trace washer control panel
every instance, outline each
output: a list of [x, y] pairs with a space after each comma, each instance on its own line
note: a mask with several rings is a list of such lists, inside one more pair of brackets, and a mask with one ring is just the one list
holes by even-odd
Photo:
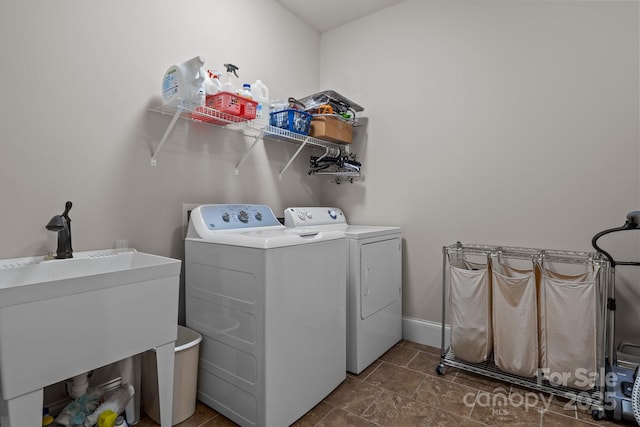
[[201, 221], [210, 230], [223, 230], [262, 227], [281, 225], [281, 224], [267, 205], [202, 205], [192, 211], [192, 221]]
[[289, 227], [308, 226], [326, 225], [331, 224], [346, 224], [346, 219], [343, 213], [339, 208], [331, 207], [290, 207], [285, 210], [285, 226]]

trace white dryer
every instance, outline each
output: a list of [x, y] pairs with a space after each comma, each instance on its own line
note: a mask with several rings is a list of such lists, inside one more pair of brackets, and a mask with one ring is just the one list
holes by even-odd
[[200, 351], [197, 398], [201, 401], [242, 426], [280, 427], [290, 425], [316, 405], [346, 378], [346, 295], [346, 246], [343, 232], [330, 230], [311, 232], [287, 229], [278, 221], [270, 208], [263, 205], [204, 205], [192, 210], [185, 246], [186, 325], [204, 336]]
[[401, 227], [349, 225], [342, 211], [338, 208], [316, 207], [295, 207], [284, 210], [285, 226], [305, 232], [340, 230], [345, 233], [348, 249], [347, 290], [347, 371], [358, 374], [394, 345], [402, 339], [402, 250]]

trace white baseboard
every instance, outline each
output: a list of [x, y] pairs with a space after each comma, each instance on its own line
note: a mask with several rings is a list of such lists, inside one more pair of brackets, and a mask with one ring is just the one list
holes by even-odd
[[[403, 317], [403, 339], [421, 344], [439, 348], [442, 346], [442, 323], [429, 321], [410, 317]], [[450, 335], [450, 326], [445, 324], [445, 347], [449, 347]]]

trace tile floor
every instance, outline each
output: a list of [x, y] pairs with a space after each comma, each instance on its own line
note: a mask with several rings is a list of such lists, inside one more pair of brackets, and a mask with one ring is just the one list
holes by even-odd
[[[484, 426], [552, 427], [602, 426], [637, 425], [631, 422], [594, 421], [588, 409], [576, 407], [545, 394], [540, 394], [495, 380], [448, 367], [445, 376], [438, 376], [435, 371], [440, 359], [440, 349], [402, 340], [359, 375], [348, 374], [346, 380], [320, 403], [295, 423], [293, 427], [367, 427], [459, 426], [463, 427]], [[233, 422], [198, 401], [195, 414], [178, 427], [189, 427], [236, 426]], [[138, 427], [158, 427], [156, 423], [146, 417], [139, 422]], [[512, 403], [508, 405], [503, 404], [509, 398]]]

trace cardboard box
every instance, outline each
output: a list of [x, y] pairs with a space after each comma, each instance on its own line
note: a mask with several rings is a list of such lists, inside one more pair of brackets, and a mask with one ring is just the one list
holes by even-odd
[[311, 121], [310, 132], [310, 136], [320, 139], [333, 142], [346, 144], [352, 142], [352, 125], [337, 117], [331, 116], [313, 116]]

